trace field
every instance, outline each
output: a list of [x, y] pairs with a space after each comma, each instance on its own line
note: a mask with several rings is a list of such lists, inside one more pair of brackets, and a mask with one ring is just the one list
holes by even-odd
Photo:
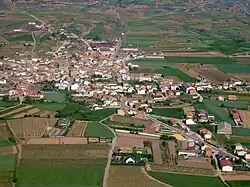
[[99, 121], [108, 117], [115, 113], [115, 109], [110, 108], [106, 108], [108, 109], [95, 110], [87, 112], [83, 115], [85, 115], [84, 120], [89, 121]]
[[8, 128], [5, 123], [1, 123], [0, 126], [0, 147], [10, 146], [15, 145], [15, 142], [12, 142], [9, 138], [13, 137], [12, 136], [9, 130], [8, 129]]
[[81, 121], [75, 121], [75, 122], [68, 133], [67, 136], [78, 137], [83, 137], [84, 135], [85, 129], [86, 131], [87, 123], [89, 122]]
[[116, 144], [116, 147], [126, 147], [130, 148], [137, 147], [144, 147], [143, 141], [151, 141], [156, 140], [156, 138], [147, 136], [138, 135], [123, 133], [117, 133], [118, 136]]
[[250, 65], [249, 67], [250, 63], [249, 65], [237, 64], [226, 64], [228, 65], [220, 64], [216, 64], [217, 69], [218, 68], [224, 72], [232, 74], [249, 74], [250, 72]]
[[23, 119], [8, 120], [7, 123], [10, 128], [13, 132], [15, 137], [22, 139], [37, 137], [41, 137], [43, 134], [46, 128], [46, 127], [50, 126], [50, 127], [54, 126], [57, 120], [58, 119], [42, 118], [21, 118]]
[[39, 110], [41, 109], [35, 108], [31, 108], [30, 110], [16, 114], [15, 113], [14, 118], [22, 118], [28, 115], [33, 115], [41, 111]]
[[159, 116], [174, 118], [183, 119], [184, 115], [183, 109], [181, 108], [171, 108], [167, 109], [159, 108], [154, 108], [152, 114]]
[[240, 136], [240, 137], [245, 136], [248, 137], [246, 136], [250, 136], [250, 129], [249, 128], [237, 127], [232, 127], [232, 134], [235, 136]]
[[114, 116], [110, 117], [110, 120], [113, 122], [117, 122], [122, 124], [120, 125], [125, 124], [128, 126], [132, 124], [136, 125], [143, 126], [151, 125], [152, 123], [152, 121], [148, 120], [136, 119], [138, 118], [124, 116], [116, 115], [112, 115]]
[[226, 181], [228, 185], [229, 184], [230, 187], [249, 187], [250, 185], [250, 181], [248, 177], [248, 180], [234, 180]]
[[11, 187], [12, 185], [11, 181], [12, 183], [12, 172], [0, 172], [0, 186], [3, 187]]
[[236, 60], [228, 58], [222, 57], [189, 57], [171, 56], [167, 56], [169, 57], [165, 57], [166, 62], [171, 63], [191, 63], [208, 64], [232, 64], [237, 62]]
[[82, 186], [87, 185], [95, 187], [99, 186], [102, 182], [103, 175], [107, 160], [109, 149], [109, 145], [68, 145], [64, 144], [58, 145], [37, 145], [27, 144], [22, 146], [22, 153], [20, 163], [17, 169], [17, 176], [18, 180], [17, 184], [22, 186], [27, 185], [49, 185], [54, 186], [73, 185], [77, 185]]
[[114, 136], [114, 134], [106, 127], [98, 122], [94, 122], [95, 121], [91, 122], [88, 122], [86, 131], [85, 132], [85, 137], [100, 137], [113, 138]]
[[15, 170], [16, 160], [16, 155], [14, 154], [10, 154], [8, 155], [0, 156], [0, 172], [5, 171], [13, 171]]
[[227, 109], [225, 108], [223, 108], [219, 106], [213, 105], [213, 101], [211, 104], [210, 101], [211, 100], [204, 100], [204, 103], [199, 103], [194, 105], [195, 109], [198, 110], [203, 110], [201, 109], [208, 111], [208, 113], [215, 116], [215, 120], [220, 122], [221, 121], [225, 121], [231, 124], [234, 124], [234, 122], [231, 117]]
[[250, 111], [241, 110], [237, 111], [239, 112], [240, 116], [241, 119], [245, 128], [250, 128]]
[[138, 187], [138, 184], [140, 184], [140, 186], [147, 187], [164, 187], [164, 185], [157, 182], [149, 178], [146, 174], [142, 172], [140, 167], [132, 166], [111, 166], [109, 171], [108, 184], [109, 187], [118, 187], [116, 186], [125, 187], [129, 187], [127, 186], [134, 187]]
[[51, 101], [60, 102], [58, 103], [63, 102], [64, 102], [66, 98], [66, 94], [63, 92], [47, 92], [49, 91], [45, 92], [45, 96], [47, 100]]
[[49, 111], [51, 111], [56, 112], [54, 111], [59, 110], [65, 107], [65, 104], [61, 103], [35, 103], [34, 106], [42, 110]]
[[161, 181], [171, 185], [175, 187], [184, 187], [182, 186], [189, 187], [202, 187], [200, 186], [207, 187], [213, 186], [220, 187], [225, 187], [225, 186], [221, 180], [217, 177], [200, 176], [190, 175], [177, 174], [162, 172], [149, 172], [150, 175], [155, 178]]

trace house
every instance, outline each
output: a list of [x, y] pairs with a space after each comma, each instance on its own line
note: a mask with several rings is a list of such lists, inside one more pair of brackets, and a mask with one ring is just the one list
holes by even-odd
[[221, 160], [220, 159], [220, 163], [222, 170], [222, 171], [227, 172], [232, 172], [233, 170], [233, 166], [231, 161], [227, 160], [223, 160], [225, 159]]
[[228, 95], [228, 100], [231, 101], [236, 101], [237, 100], [237, 96], [235, 95]]
[[194, 117], [194, 113], [190, 111], [188, 111], [188, 113], [187, 111], [185, 115], [187, 119], [193, 119]]
[[179, 150], [178, 154], [179, 156], [183, 155], [189, 157], [195, 157], [199, 155], [200, 151], [201, 150]]
[[226, 99], [222, 96], [218, 96], [218, 100], [220, 101], [224, 101]]
[[250, 153], [247, 153], [245, 156], [245, 160], [249, 161], [250, 159]]
[[232, 131], [231, 124], [230, 124], [226, 122], [220, 122], [219, 124], [218, 122], [217, 129], [217, 133], [220, 134], [231, 135], [232, 133]]
[[204, 151], [206, 157], [211, 158], [212, 156], [212, 152], [213, 154], [212, 148], [210, 146], [206, 146], [205, 150]]
[[63, 128], [67, 128], [70, 124], [70, 120], [63, 118], [64, 119], [60, 119], [58, 123], [58, 127], [59, 126]]
[[118, 115], [124, 116], [128, 114], [128, 112], [124, 109], [118, 109], [117, 111]]
[[203, 128], [201, 128], [199, 132], [204, 138], [204, 139], [209, 140], [212, 138], [212, 132], [207, 129]]
[[235, 149], [236, 151], [243, 150], [243, 146], [239, 143], [236, 143], [238, 144], [235, 144]]
[[136, 162], [133, 158], [129, 157], [130, 158], [126, 159], [125, 163], [128, 164], [135, 164]]

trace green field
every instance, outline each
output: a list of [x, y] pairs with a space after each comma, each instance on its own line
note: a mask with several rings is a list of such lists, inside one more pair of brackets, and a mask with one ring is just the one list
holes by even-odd
[[107, 109], [94, 110], [88, 111], [84, 114], [84, 120], [89, 121], [99, 121], [106, 118], [110, 116], [116, 112], [116, 110], [111, 108], [107, 108]]
[[250, 180], [246, 181], [242, 181], [238, 180], [240, 181], [226, 181], [227, 185], [228, 183], [230, 187], [249, 187], [250, 185]]
[[97, 26], [90, 31], [90, 32], [86, 37], [87, 39], [100, 40], [101, 35], [104, 31], [104, 25], [99, 25]]
[[15, 169], [16, 159], [16, 155], [12, 154], [10, 155], [0, 156], [0, 169], [1, 173], [3, 171], [14, 171]]
[[211, 104], [215, 106], [226, 108], [230, 108], [239, 109], [247, 110], [248, 108], [248, 102], [240, 101], [233, 101], [235, 102], [227, 101], [222, 101], [210, 99], [211, 100], [204, 100], [204, 102]]
[[155, 178], [167, 184], [171, 185], [175, 187], [225, 187], [225, 186], [219, 177], [198, 176], [192, 175], [176, 174], [163, 172], [149, 172], [150, 175]]
[[174, 118], [183, 119], [184, 115], [183, 109], [181, 108], [171, 108], [167, 109], [159, 108], [154, 108], [152, 114], [159, 116], [168, 117]]
[[88, 137], [100, 137], [113, 138], [114, 136], [114, 134], [107, 128], [103, 125], [98, 122], [94, 122], [94, 121], [92, 122], [88, 122], [87, 128], [85, 132], [85, 136]]
[[31, 41], [33, 41], [33, 39], [31, 35], [30, 35], [24, 34], [26, 35], [23, 35], [15, 37], [9, 38], [8, 41], [15, 42], [24, 41], [28, 41], [26, 42]]
[[215, 120], [219, 122], [224, 121], [225, 121], [233, 125], [234, 123], [234, 122], [227, 109], [225, 108], [223, 108], [219, 106], [213, 105], [213, 103], [210, 103], [210, 100], [204, 100], [204, 102], [202, 103], [198, 103], [194, 105], [195, 109], [198, 110], [204, 110], [208, 111], [208, 113], [215, 116]]
[[43, 110], [54, 111], [60, 110], [64, 108], [66, 104], [60, 103], [53, 103], [47, 102], [49, 103], [44, 102], [46, 103], [34, 103], [34, 106], [38, 108]]
[[221, 71], [232, 74], [246, 74], [250, 73], [250, 67], [249, 65], [239, 64], [226, 64], [228, 65], [220, 64], [216, 64], [216, 67], [220, 69]]
[[235, 136], [250, 136], [250, 129], [249, 128], [237, 127], [232, 127], [232, 134]]
[[48, 101], [63, 102], [64, 102], [66, 98], [66, 94], [64, 92], [60, 92], [46, 91], [45, 94], [45, 96]]
[[159, 67], [163, 67], [168, 66], [166, 67], [171, 67], [172, 63], [168, 63], [165, 59], [138, 59], [130, 61], [130, 63], [138, 65], [142, 67], [153, 66]]
[[0, 111], [0, 115], [3, 114], [7, 113], [13, 110], [15, 110], [19, 108], [21, 108], [25, 106], [23, 103], [22, 105], [18, 105], [14, 107], [10, 108], [6, 108], [6, 109]]
[[192, 63], [209, 64], [232, 64], [237, 62], [236, 60], [224, 57], [185, 57], [173, 56], [164, 57], [166, 58], [164, 59], [169, 63]]
[[58, 185], [67, 185], [72, 186], [76, 185], [80, 186], [84, 186], [99, 187], [102, 183], [102, 179], [104, 171], [104, 169], [98, 168], [87, 167], [83, 168], [22, 168], [18, 168], [16, 173], [17, 177], [17, 184], [23, 184], [20, 186], [25, 186], [25, 184], [33, 186], [42, 185], [47, 185], [51, 186]]

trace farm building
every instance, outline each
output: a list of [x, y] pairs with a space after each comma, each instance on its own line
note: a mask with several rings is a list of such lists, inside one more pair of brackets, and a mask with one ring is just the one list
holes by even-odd
[[222, 171], [226, 172], [230, 172], [234, 170], [233, 169], [232, 162], [228, 160], [223, 160], [225, 159], [221, 160], [220, 161], [221, 166], [222, 170]]
[[60, 119], [58, 123], [58, 127], [59, 126], [63, 128], [67, 128], [70, 124], [70, 121], [68, 119], [62, 118], [64, 119]]
[[230, 124], [226, 122], [220, 122], [219, 124], [218, 122], [217, 128], [217, 132], [218, 134], [222, 134], [231, 135], [232, 133], [232, 131], [231, 124]]

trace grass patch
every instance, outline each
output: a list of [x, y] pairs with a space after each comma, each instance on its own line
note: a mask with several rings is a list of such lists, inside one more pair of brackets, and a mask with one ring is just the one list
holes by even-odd
[[34, 106], [42, 110], [55, 111], [63, 109], [65, 106], [65, 104], [59, 103], [35, 103]]
[[250, 136], [250, 129], [249, 128], [237, 127], [232, 127], [232, 134], [235, 136]]
[[106, 108], [108, 109], [95, 110], [87, 111], [84, 115], [84, 120], [89, 121], [99, 121], [106, 118], [110, 116], [116, 112], [116, 110], [111, 108]]
[[228, 65], [221, 64], [217, 64], [216, 67], [220, 69], [222, 71], [227, 73], [236, 74], [246, 74], [250, 73], [250, 67], [249, 65], [237, 64], [226, 64]]
[[245, 181], [241, 181], [239, 180], [235, 181], [231, 180], [233, 181], [226, 181], [227, 185], [228, 183], [230, 187], [249, 187], [250, 185], [250, 180], [247, 181], [243, 180]]
[[209, 100], [205, 100], [205, 102], [207, 102], [215, 106], [227, 108], [241, 109], [246, 110], [248, 109], [248, 102], [240, 101], [233, 101], [235, 102], [227, 101], [211, 100], [213, 99]]
[[0, 100], [0, 107], [10, 107], [14, 105], [16, 105], [20, 102], [14, 101], [6, 101]]
[[238, 62], [234, 59], [227, 58], [225, 57], [187, 57], [171, 56], [167, 56], [169, 57], [165, 57], [166, 61], [170, 63], [192, 63], [209, 64], [232, 64]]
[[15, 169], [16, 159], [16, 155], [14, 154], [9, 154], [11, 155], [0, 156], [0, 171], [14, 171]]
[[29, 35], [25, 34], [20, 36], [9, 38], [8, 41], [12, 42], [27, 41], [33, 41], [33, 39], [31, 35]]
[[61, 103], [59, 102], [64, 102], [66, 98], [66, 94], [64, 92], [60, 92], [46, 91], [45, 94], [46, 99], [50, 101], [58, 102]]
[[155, 115], [160, 116], [166, 117], [177, 118], [182, 119], [184, 117], [184, 113], [182, 108], [171, 108], [167, 109], [159, 108], [154, 108], [152, 113]]
[[85, 134], [86, 137], [100, 137], [113, 138], [114, 136], [112, 132], [113, 131], [111, 131], [107, 128], [98, 122], [88, 122], [87, 127]]
[[91, 30], [91, 32], [85, 37], [88, 39], [90, 39], [99, 40], [101, 35], [104, 31], [104, 25], [99, 25], [97, 26]]
[[17, 171], [17, 179], [18, 177], [17, 185], [22, 184], [23, 187], [25, 183], [26, 184], [31, 185], [31, 184], [36, 185], [67, 185], [71, 186], [72, 185], [87, 185], [95, 187], [102, 185], [102, 181], [104, 170], [103, 168], [99, 168], [87, 167], [85, 168], [32, 168], [18, 168]]
[[167, 184], [169, 184], [175, 187], [202, 187], [212, 187], [210, 186], [219, 187], [225, 187], [225, 186], [221, 180], [217, 177], [198, 176], [188, 175], [181, 174], [177, 174], [162, 172], [149, 172], [150, 175], [159, 180]]

